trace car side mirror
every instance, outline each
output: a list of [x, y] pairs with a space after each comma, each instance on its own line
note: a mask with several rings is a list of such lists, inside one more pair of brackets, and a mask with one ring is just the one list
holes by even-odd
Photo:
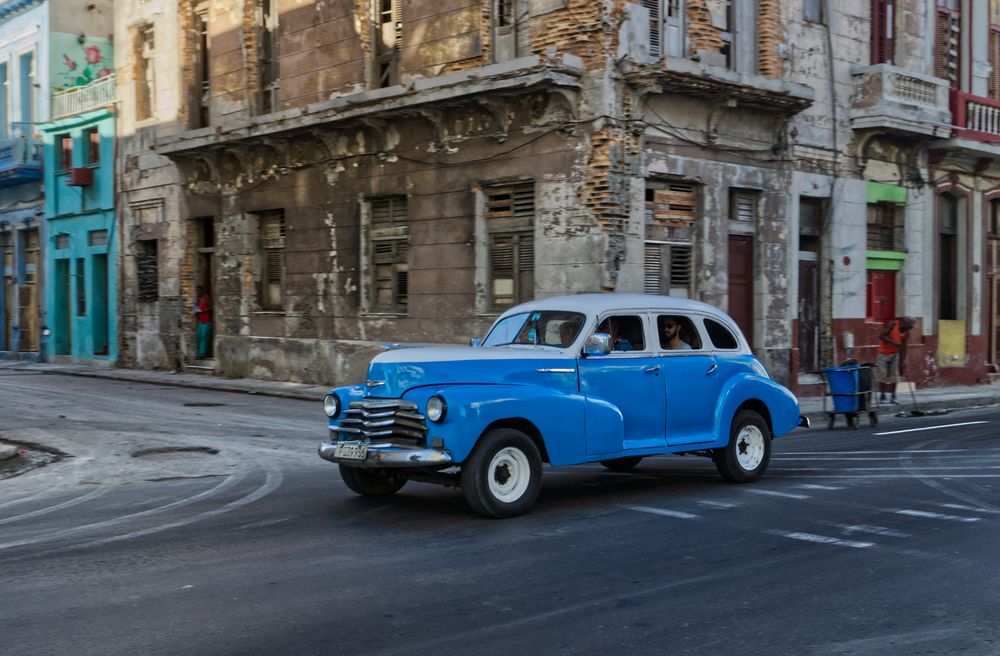
[[610, 334], [602, 333], [596, 333], [588, 337], [584, 345], [584, 356], [602, 356], [610, 354], [611, 350], [611, 338]]
[[471, 338], [470, 341], [470, 346], [473, 347], [479, 347], [483, 344], [481, 338], [476, 337], [478, 338]]

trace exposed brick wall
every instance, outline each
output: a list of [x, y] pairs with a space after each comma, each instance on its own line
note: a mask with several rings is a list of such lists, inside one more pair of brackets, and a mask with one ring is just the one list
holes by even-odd
[[780, 55], [779, 49], [784, 40], [784, 35], [781, 21], [779, 0], [759, 0], [758, 19], [758, 70], [761, 75], [771, 78], [780, 78], [783, 74], [783, 61]]
[[611, 32], [604, 20], [603, 12], [606, 7], [620, 8], [623, 0], [615, 0], [609, 3], [597, 2], [590, 0], [567, 0], [566, 7], [532, 19], [530, 28], [532, 53], [544, 54], [551, 49], [561, 53], [571, 53], [582, 58], [587, 68], [602, 67], [607, 55], [600, 43], [606, 42], [608, 51], [612, 51], [606, 35]]
[[722, 38], [723, 30], [712, 25], [711, 17], [706, 0], [688, 0], [688, 26], [689, 54], [694, 55], [701, 51], [720, 52], [725, 44]]

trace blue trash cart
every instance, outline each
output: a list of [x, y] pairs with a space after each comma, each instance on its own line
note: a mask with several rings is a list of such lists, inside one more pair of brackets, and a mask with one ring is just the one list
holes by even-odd
[[[860, 429], [859, 414], [868, 413], [869, 426], [876, 426], [878, 422], [874, 370], [872, 364], [845, 364], [841, 366], [825, 368], [822, 372], [826, 387], [823, 409], [829, 418], [828, 429], [834, 428], [836, 414], [844, 414], [848, 428]], [[828, 409], [828, 399], [832, 399], [832, 409]]]

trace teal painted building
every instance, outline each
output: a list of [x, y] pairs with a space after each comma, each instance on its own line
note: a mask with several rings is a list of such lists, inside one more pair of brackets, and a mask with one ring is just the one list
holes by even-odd
[[54, 120], [41, 126], [44, 163], [45, 213], [48, 240], [44, 268], [46, 281], [46, 314], [50, 333], [44, 353], [53, 361], [115, 361], [117, 357], [117, 250], [115, 205], [114, 116], [109, 109], [98, 109]]

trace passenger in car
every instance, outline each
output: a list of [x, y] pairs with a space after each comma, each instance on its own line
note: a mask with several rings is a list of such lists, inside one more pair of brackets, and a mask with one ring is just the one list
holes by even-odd
[[630, 341], [624, 337], [620, 335], [618, 322], [616, 318], [608, 317], [598, 326], [597, 332], [611, 334], [612, 350], [617, 351], [632, 351], [633, 347]]
[[661, 329], [661, 347], [673, 350], [692, 350], [691, 345], [682, 339], [681, 335], [682, 327], [682, 319], [674, 316], [660, 317]]

